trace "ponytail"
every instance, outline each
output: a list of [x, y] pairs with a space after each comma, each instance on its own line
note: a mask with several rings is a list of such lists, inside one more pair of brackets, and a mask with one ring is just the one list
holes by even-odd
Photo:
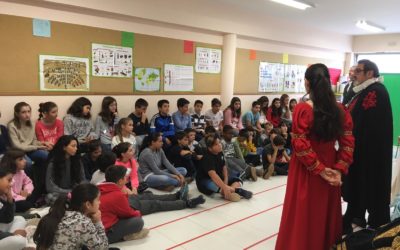
[[159, 132], [155, 132], [155, 133], [150, 134], [146, 136], [143, 140], [142, 144], [140, 148], [140, 153], [138, 155], [145, 149], [151, 145], [151, 143], [157, 141], [158, 139], [161, 135]]
[[48, 113], [54, 108], [58, 106], [53, 102], [46, 102], [44, 103], [40, 103], [39, 106], [38, 113], [39, 111], [39, 116], [38, 120], [41, 120], [43, 117], [43, 113]]

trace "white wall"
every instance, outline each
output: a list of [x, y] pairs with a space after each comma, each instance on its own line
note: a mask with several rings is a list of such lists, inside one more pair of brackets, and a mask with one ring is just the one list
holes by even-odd
[[353, 49], [352, 49], [354, 53], [364, 53], [387, 52], [400, 52], [400, 32], [395, 34], [388, 34], [374, 35], [354, 36], [353, 39]]

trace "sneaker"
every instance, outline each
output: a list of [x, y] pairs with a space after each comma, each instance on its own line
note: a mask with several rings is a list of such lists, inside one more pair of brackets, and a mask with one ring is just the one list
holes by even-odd
[[239, 194], [235, 193], [231, 193], [229, 198], [227, 200], [231, 201], [232, 202], [236, 202], [240, 201], [241, 198]]
[[250, 191], [248, 191], [244, 189], [240, 188], [236, 188], [235, 191], [238, 194], [246, 199], [251, 199], [253, 195], [254, 194]]
[[189, 188], [187, 183], [185, 183], [176, 194], [177, 198], [178, 199], [186, 201], [188, 198], [188, 196]]
[[263, 179], [268, 179], [273, 175], [274, 171], [274, 165], [272, 164], [270, 164], [266, 170], [265, 168], [263, 175]]
[[146, 228], [143, 228], [142, 230], [136, 233], [130, 234], [123, 237], [124, 242], [125, 241], [136, 240], [144, 238], [148, 235], [150, 230]]
[[31, 226], [37, 226], [39, 224], [40, 220], [40, 218], [31, 218], [33, 219], [28, 219], [26, 222], [26, 227]]
[[194, 208], [199, 205], [205, 203], [205, 199], [204, 199], [203, 195], [200, 195], [197, 197], [186, 201], [186, 206], [189, 208]]
[[192, 181], [193, 183], [194, 178], [193, 180], [193, 177], [186, 177], [185, 179], [185, 183], [190, 184]]
[[254, 182], [257, 181], [258, 177], [257, 178], [256, 168], [254, 167], [250, 167], [250, 177]]

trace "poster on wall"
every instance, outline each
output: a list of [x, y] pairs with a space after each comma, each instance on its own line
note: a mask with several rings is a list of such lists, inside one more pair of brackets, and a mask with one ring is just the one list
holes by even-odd
[[306, 68], [306, 66], [300, 65], [285, 65], [285, 76], [283, 90], [285, 92], [304, 92], [304, 76]]
[[43, 55], [39, 55], [39, 68], [40, 90], [43, 91], [89, 91], [89, 58], [69, 57], [63, 56]]
[[143, 91], [147, 92], [154, 91], [159, 91], [160, 89], [160, 69], [158, 68], [135, 68], [135, 90], [138, 91]]
[[279, 92], [283, 90], [285, 65], [283, 64], [276, 63], [260, 62], [259, 71], [259, 92]]
[[111, 77], [132, 78], [132, 63], [133, 61], [132, 48], [126, 47], [100, 44], [92, 43], [92, 75], [99, 77]]
[[164, 65], [164, 91], [193, 91], [194, 74], [193, 73], [193, 66], [167, 64]]
[[201, 47], [196, 47], [196, 56], [195, 71], [198, 73], [211, 73], [216, 74], [220, 73], [221, 69], [222, 54], [222, 50], [220, 49], [205, 48]]

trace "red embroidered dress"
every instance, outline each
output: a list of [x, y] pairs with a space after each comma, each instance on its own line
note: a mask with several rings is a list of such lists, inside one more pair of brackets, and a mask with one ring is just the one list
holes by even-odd
[[310, 135], [310, 128], [313, 123], [313, 109], [308, 103], [301, 103], [296, 106], [293, 116], [292, 139], [292, 143], [294, 152], [290, 162], [287, 186], [280, 228], [276, 245], [276, 249], [281, 250], [322, 250], [329, 249], [337, 240], [341, 238], [342, 226], [341, 197], [340, 187], [333, 187], [318, 175], [325, 167], [336, 169], [342, 172], [342, 174], [347, 174], [348, 168], [352, 161], [354, 142], [352, 131], [353, 126], [350, 114], [346, 110], [343, 125], [344, 131], [344, 135], [338, 138], [339, 146], [339, 150], [335, 150], [335, 140], [324, 142], [318, 141]]

